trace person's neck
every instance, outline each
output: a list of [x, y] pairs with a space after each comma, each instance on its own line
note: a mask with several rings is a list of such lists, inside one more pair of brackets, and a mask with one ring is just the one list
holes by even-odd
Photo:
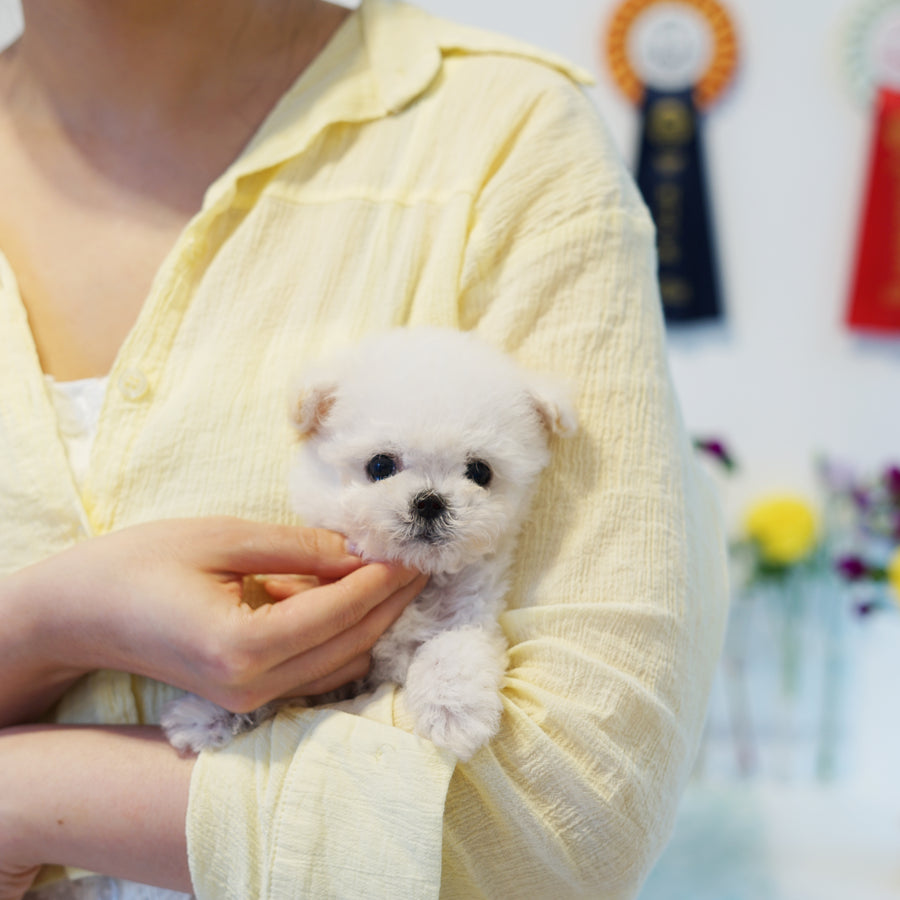
[[72, 135], [115, 140], [147, 134], [194, 132], [199, 122], [221, 122], [223, 118], [242, 121], [250, 132], [286, 89], [319, 52], [347, 14], [347, 10], [319, 0], [69, 0], [29, 0], [24, 4], [25, 32], [8, 54], [5, 89], [16, 94], [34, 122], [40, 117], [56, 121]]

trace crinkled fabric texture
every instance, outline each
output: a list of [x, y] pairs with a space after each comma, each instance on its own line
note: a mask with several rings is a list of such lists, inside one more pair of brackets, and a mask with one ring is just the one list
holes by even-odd
[[[94, 534], [157, 518], [224, 513], [271, 521], [295, 522], [287, 501], [286, 469], [293, 442], [284, 406], [287, 386], [297, 366], [374, 330], [408, 323], [470, 328], [530, 366], [567, 378], [577, 390], [581, 428], [574, 440], [558, 441], [521, 539], [503, 626], [511, 647], [500, 734], [464, 766], [414, 736], [401, 694], [389, 689], [348, 709], [287, 713], [220, 753], [203, 753], [195, 770], [187, 829], [196, 894], [214, 900], [297, 897], [633, 898], [665, 841], [697, 744], [725, 617], [724, 545], [718, 511], [684, 434], [666, 365], [651, 222], [591, 104], [566, 64], [508, 40], [448, 24], [390, 0], [365, 0], [278, 106], [244, 153], [214, 185], [164, 264], [113, 369], [84, 486], [73, 484], [12, 272], [0, 263], [0, 393], [0, 500], [4, 515], [0, 570], [16, 568]], [[172, 689], [127, 674], [99, 673], [77, 686], [58, 707], [59, 721], [154, 722]]]

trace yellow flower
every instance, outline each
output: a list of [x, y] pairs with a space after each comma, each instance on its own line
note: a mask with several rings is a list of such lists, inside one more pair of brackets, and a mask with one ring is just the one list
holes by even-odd
[[749, 509], [745, 521], [747, 534], [758, 546], [762, 559], [765, 563], [776, 566], [789, 566], [806, 558], [815, 547], [817, 535], [816, 517], [810, 505], [801, 498], [787, 495], [768, 498], [758, 502]]
[[894, 552], [888, 563], [886, 570], [888, 581], [892, 588], [894, 593], [894, 599], [900, 605], [900, 546]]

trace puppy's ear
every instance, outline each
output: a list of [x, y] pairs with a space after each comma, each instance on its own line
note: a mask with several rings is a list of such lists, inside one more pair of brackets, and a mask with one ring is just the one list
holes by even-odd
[[568, 437], [575, 433], [578, 426], [576, 413], [570, 398], [570, 393], [567, 387], [558, 381], [545, 377], [533, 378], [529, 393], [530, 399], [548, 433]]
[[337, 394], [337, 384], [328, 379], [314, 377], [297, 381], [292, 389], [290, 411], [291, 421], [301, 436], [307, 437], [315, 434], [320, 430], [336, 400]]

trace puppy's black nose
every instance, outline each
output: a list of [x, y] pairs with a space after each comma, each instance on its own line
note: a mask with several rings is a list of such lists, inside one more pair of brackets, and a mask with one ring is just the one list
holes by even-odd
[[431, 521], [438, 518], [445, 512], [447, 508], [445, 500], [437, 493], [433, 491], [424, 491], [414, 497], [412, 503], [413, 510], [418, 517], [427, 521]]

